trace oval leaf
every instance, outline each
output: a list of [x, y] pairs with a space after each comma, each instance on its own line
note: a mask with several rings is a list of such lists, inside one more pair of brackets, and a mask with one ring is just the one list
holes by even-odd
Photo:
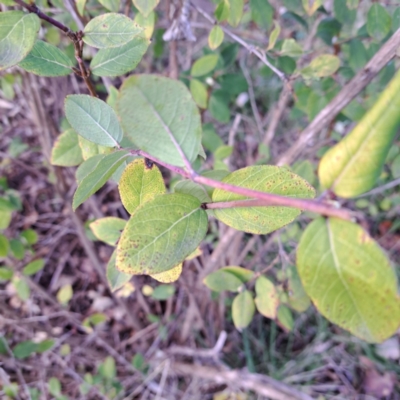
[[98, 48], [102, 48], [119, 47], [129, 42], [143, 30], [129, 18], [122, 14], [112, 13], [107, 13], [94, 18], [85, 26], [84, 31], [83, 41], [90, 46]]
[[306, 311], [309, 307], [311, 303], [309, 296], [306, 293], [301, 282], [296, 266], [292, 266], [288, 269], [287, 294], [288, 298], [287, 302], [288, 306], [298, 312], [302, 312]]
[[118, 168], [125, 160], [128, 156], [127, 152], [119, 151], [105, 156], [101, 155], [102, 157], [93, 165], [93, 169], [85, 175], [79, 183], [73, 198], [72, 206], [74, 210], [93, 194], [102, 187]]
[[228, 271], [223, 270], [225, 269], [220, 269], [208, 275], [202, 282], [210, 289], [216, 292], [226, 291], [237, 292], [240, 287], [242, 286], [243, 282], [236, 276]]
[[[315, 192], [310, 184], [284, 167], [266, 166], [254, 166], [241, 169], [230, 174], [221, 181], [223, 182], [235, 185], [260, 191], [298, 198], [314, 198]], [[215, 216], [220, 220], [229, 226], [242, 231], [258, 234], [265, 234], [280, 228], [294, 220], [302, 211], [293, 208], [270, 206], [268, 207], [244, 207], [220, 209], [214, 209]], [[212, 196], [213, 202], [222, 202], [246, 199], [246, 197], [232, 193], [219, 189], [215, 189]]]
[[112, 12], [118, 12], [118, 11], [120, 7], [120, 0], [99, 0], [99, 3], [104, 6], [103, 7]]
[[181, 262], [194, 251], [206, 234], [208, 224], [206, 212], [200, 208], [201, 203], [194, 197], [182, 194], [169, 194], [167, 195], [160, 195], [140, 206], [131, 218], [123, 232], [117, 248], [117, 268], [123, 272], [135, 274], [154, 274], [167, 271], [171, 269]]
[[248, 326], [251, 322], [254, 316], [255, 308], [253, 297], [250, 291], [246, 290], [236, 296], [233, 301], [232, 306], [232, 317], [235, 327], [240, 331]]
[[159, 282], [164, 283], [171, 283], [177, 281], [182, 273], [183, 263], [180, 263], [175, 267], [170, 270], [156, 274], [152, 274], [150, 275], [151, 277]]
[[99, 154], [107, 154], [113, 151], [112, 147], [101, 146], [86, 139], [79, 135], [78, 136], [78, 143], [81, 150], [81, 153], [84, 160], [87, 160], [92, 157]]
[[235, 27], [238, 26], [242, 17], [244, 4], [244, 0], [229, 0], [229, 11], [228, 22], [231, 26]]
[[0, 12], [0, 70], [10, 67], [22, 61], [31, 50], [35, 43], [37, 34], [40, 28], [40, 21], [37, 15], [20, 11]]
[[214, 70], [217, 65], [219, 57], [219, 55], [217, 54], [210, 54], [205, 56], [204, 56], [195, 61], [191, 69], [191, 76], [196, 77], [202, 76], [208, 74]]
[[397, 293], [397, 282], [395, 273], [385, 255], [373, 239], [358, 225], [347, 221], [331, 218], [327, 219], [319, 218], [307, 227], [301, 239], [297, 252], [297, 261], [298, 271], [305, 290], [317, 308], [326, 318], [357, 336], [369, 342], [381, 342], [396, 332], [400, 322], [400, 302]]
[[126, 79], [120, 91], [120, 96], [117, 102], [118, 113], [125, 133], [139, 148], [167, 163], [184, 167], [184, 163], [178, 151], [176, 146], [180, 147], [190, 162], [194, 161], [199, 153], [201, 137], [201, 128], [200, 115], [197, 107], [191, 97], [190, 93], [184, 84], [173, 79], [151, 75], [137, 75]]
[[54, 46], [41, 40], [37, 40], [33, 48], [26, 58], [23, 59], [18, 65], [27, 71], [40, 76], [52, 77], [69, 75], [72, 71], [73, 64], [69, 57], [64, 54], [61, 50]]
[[256, 280], [255, 289], [256, 293], [255, 304], [259, 312], [264, 316], [271, 319], [275, 319], [277, 315], [277, 311], [279, 304], [279, 298], [276, 290], [274, 284], [270, 280], [263, 276], [261, 276]]
[[400, 73], [399, 71], [371, 109], [348, 135], [322, 156], [319, 168], [319, 178], [323, 187], [332, 189], [336, 195], [347, 198], [354, 197], [371, 189], [380, 175], [386, 158], [400, 122], [400, 115], [398, 111], [400, 106]]
[[337, 71], [340, 66], [340, 60], [337, 56], [329, 54], [325, 54], [317, 57], [311, 61], [310, 66], [314, 75], [321, 78], [329, 76], [333, 74]]
[[82, 152], [79, 143], [77, 133], [73, 129], [69, 129], [61, 134], [59, 136], [54, 144], [51, 154], [51, 164], [59, 166], [70, 167], [78, 165], [83, 162]]
[[161, 174], [158, 168], [155, 164], [146, 165], [144, 159], [136, 159], [126, 167], [119, 182], [119, 191], [122, 203], [131, 216], [140, 205], [152, 199], [157, 195], [165, 193], [165, 185]]
[[208, 93], [207, 88], [203, 83], [196, 79], [192, 79], [190, 82], [190, 91], [192, 95], [194, 100], [199, 107], [205, 109], [207, 108], [208, 98]]
[[278, 309], [276, 322], [285, 332], [289, 332], [293, 330], [294, 324], [293, 317], [291, 312], [289, 308], [283, 305], [280, 305]]
[[116, 255], [117, 251], [115, 249], [106, 267], [106, 275], [111, 291], [113, 292], [117, 290], [123, 286], [128, 282], [129, 282], [133, 275], [129, 274], [119, 271], [116, 267]]
[[105, 217], [97, 220], [93, 222], [89, 225], [94, 235], [97, 239], [106, 243], [112, 246], [116, 245], [120, 237], [122, 232], [126, 225], [127, 221], [116, 217]]
[[375, 3], [370, 8], [368, 12], [367, 19], [367, 30], [369, 35], [375, 39], [379, 41], [383, 40], [389, 33], [391, 29], [392, 22], [391, 17], [387, 10], [381, 4]]
[[202, 202], [200, 203], [207, 203], [211, 201], [211, 199], [207, 192], [206, 188], [202, 185], [196, 183], [192, 181], [187, 179], [178, 182], [174, 187], [174, 192], [180, 193], [184, 193], [188, 194], [197, 198]]
[[99, 76], [119, 76], [131, 71], [137, 66], [146, 52], [150, 42], [149, 40], [141, 37], [137, 37], [121, 47], [106, 49], [101, 49], [93, 58], [90, 65], [92, 74]]
[[223, 41], [224, 37], [224, 32], [220, 26], [216, 25], [217, 26], [214, 26], [210, 32], [208, 39], [208, 43], [210, 48], [214, 50], [220, 46]]
[[99, 145], [113, 147], [118, 147], [123, 135], [123, 133], [114, 110], [102, 100], [86, 95], [68, 95], [65, 101], [65, 112], [67, 120], [77, 133], [88, 140], [93, 142]]
[[146, 18], [142, 13], [138, 13], [135, 15], [134, 22], [135, 22], [143, 29], [142, 36], [148, 39], [152, 37], [156, 20], [156, 16], [155, 12], [151, 12]]

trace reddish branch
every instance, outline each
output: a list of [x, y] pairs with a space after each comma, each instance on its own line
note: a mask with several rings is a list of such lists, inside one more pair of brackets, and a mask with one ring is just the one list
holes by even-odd
[[326, 203], [315, 200], [301, 199], [282, 196], [270, 193], [262, 192], [217, 181], [207, 177], [201, 176], [194, 172], [190, 173], [179, 167], [168, 164], [156, 158], [141, 150], [132, 150], [130, 154], [141, 156], [151, 160], [156, 163], [189, 179], [196, 183], [209, 186], [248, 197], [249, 199], [226, 202], [205, 203], [204, 207], [209, 209], [243, 207], [285, 206], [316, 213], [324, 216], [335, 217], [347, 220], [353, 220], [356, 214], [349, 210], [341, 208], [337, 208]]

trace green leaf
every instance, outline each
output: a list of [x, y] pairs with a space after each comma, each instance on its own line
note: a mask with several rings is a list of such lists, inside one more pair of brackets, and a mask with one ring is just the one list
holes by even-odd
[[235, 275], [227, 271], [222, 268], [208, 275], [204, 278], [203, 283], [210, 289], [216, 292], [226, 291], [237, 292], [239, 288], [243, 285], [243, 281]]
[[[119, 11], [120, 5], [120, 0], [98, 0], [103, 6], [105, 8], [109, 11], [116, 13]], [[116, 15], [120, 15], [122, 14], [118, 14]]]
[[101, 161], [105, 158], [105, 154], [99, 154], [94, 156], [93, 156], [87, 160], [82, 163], [78, 168], [76, 172], [76, 180], [78, 184], [79, 185], [82, 181], [85, 178], [90, 174], [95, 171], [100, 162]]
[[194, 251], [204, 237], [208, 228], [207, 213], [200, 208], [201, 204], [198, 199], [188, 195], [174, 193], [166, 195], [160, 195], [140, 206], [131, 218], [123, 232], [117, 248], [117, 257], [116, 266], [121, 271], [134, 274], [152, 274], [167, 271], [171, 269], [181, 262]]
[[135, 6], [139, 11], [142, 14], [146, 17], [153, 11], [158, 4], [160, 0], [133, 0], [133, 2]]
[[325, 153], [320, 162], [318, 172], [321, 185], [325, 188], [330, 188], [336, 195], [347, 198], [354, 197], [372, 189], [381, 173], [387, 155], [400, 123], [400, 115], [398, 111], [400, 106], [400, 73], [399, 71], [380, 96], [372, 108], [368, 111], [357, 125], [345, 138]]
[[229, 0], [221, 0], [217, 6], [215, 10], [214, 14], [218, 22], [222, 22], [226, 20], [229, 16], [230, 10], [229, 4]]
[[294, 324], [293, 317], [291, 312], [289, 308], [283, 305], [280, 305], [278, 309], [276, 322], [285, 332], [289, 332], [293, 330]]
[[190, 82], [190, 91], [192, 95], [194, 100], [199, 107], [205, 109], [207, 108], [208, 97], [208, 93], [207, 88], [202, 82], [196, 79], [192, 79]]
[[219, 57], [219, 55], [217, 54], [210, 54], [202, 57], [201, 57], [195, 61], [191, 69], [190, 73], [192, 77], [198, 77], [206, 75], [213, 71], [217, 65]]
[[59, 380], [55, 377], [51, 377], [48, 382], [48, 387], [50, 394], [57, 397], [61, 396], [61, 384]]
[[392, 25], [391, 17], [387, 10], [381, 5], [375, 2], [370, 8], [368, 12], [367, 19], [367, 30], [369, 35], [373, 38], [379, 41], [383, 40], [389, 33], [391, 29], [391, 23]]
[[44, 268], [45, 264], [45, 260], [43, 259], [37, 259], [27, 264], [23, 269], [23, 274], [27, 276], [33, 275], [35, 274]]
[[62, 76], [69, 75], [72, 71], [73, 64], [70, 58], [59, 49], [53, 45], [40, 40], [37, 40], [30, 53], [18, 65], [27, 71], [40, 76], [51, 77]]
[[152, 199], [156, 196], [165, 193], [165, 185], [160, 171], [156, 165], [151, 163], [147, 166], [144, 159], [136, 159], [126, 167], [119, 182], [119, 191], [122, 203], [131, 216], [140, 205]]
[[400, 302], [397, 292], [397, 282], [396, 275], [386, 256], [373, 239], [358, 225], [347, 221], [331, 218], [327, 219], [319, 218], [307, 227], [300, 241], [297, 252], [297, 265], [299, 274], [305, 290], [321, 314], [331, 321], [355, 335], [369, 342], [381, 342], [395, 333], [400, 323]]
[[223, 42], [224, 36], [224, 32], [220, 26], [218, 25], [217, 25], [212, 28], [208, 37], [208, 41], [209, 47], [213, 50], [217, 49], [221, 44]]
[[17, 64], [24, 59], [34, 46], [37, 34], [40, 28], [40, 21], [37, 15], [30, 13], [26, 13], [22, 11], [7, 11], [0, 13], [0, 70], [3, 70]]
[[180, 180], [174, 187], [174, 192], [187, 194], [195, 197], [200, 200], [201, 203], [206, 203], [211, 202], [211, 199], [207, 192], [206, 188], [202, 185], [196, 183], [190, 180]]
[[250, 291], [246, 290], [237, 295], [234, 299], [232, 305], [232, 317], [235, 327], [240, 331], [247, 327], [251, 322], [253, 318], [255, 310], [255, 306], [254, 302], [253, 297]]
[[160, 285], [154, 289], [151, 295], [151, 297], [157, 300], [166, 300], [174, 295], [175, 291], [175, 287], [172, 285]]
[[302, 47], [293, 39], [285, 39], [283, 42], [281, 52], [281, 56], [287, 56], [291, 57], [296, 58], [301, 56], [303, 52]]
[[51, 164], [59, 166], [70, 167], [78, 165], [83, 162], [82, 153], [81, 149], [79, 145], [78, 135], [73, 129], [69, 129], [58, 136], [56, 141], [53, 146], [51, 154]]
[[23, 359], [28, 357], [32, 354], [36, 352], [37, 344], [29, 340], [27, 341], [21, 342], [16, 345], [13, 349], [13, 353], [15, 358], [19, 359]]
[[24, 278], [14, 277], [12, 281], [18, 296], [21, 300], [25, 301], [29, 299], [30, 295], [30, 288], [27, 281]]
[[171, 283], [177, 281], [181, 275], [183, 267], [183, 263], [179, 264], [173, 268], [167, 271], [156, 274], [152, 274], [150, 275], [151, 277], [159, 282], [166, 283]]
[[32, 229], [27, 229], [22, 232], [21, 233], [21, 237], [23, 237], [26, 241], [28, 245], [32, 245], [37, 243], [38, 239], [38, 234]]
[[274, 12], [274, 8], [271, 6], [267, 0], [250, 0], [251, 15], [253, 20], [259, 27], [259, 28], [267, 30], [271, 27], [273, 19]]
[[62, 286], [58, 292], [57, 295], [57, 300], [63, 305], [65, 305], [72, 299], [73, 295], [73, 290], [71, 284], [67, 284], [63, 286]]
[[10, 269], [6, 267], [0, 267], [0, 280], [8, 280], [12, 279], [13, 275], [13, 271]]
[[136, 37], [126, 44], [120, 47], [107, 49], [103, 49], [99, 50], [92, 60], [90, 66], [93, 74], [99, 76], [119, 76], [131, 71], [136, 68], [136, 67], [146, 52], [150, 42], [148, 39], [141, 37]]
[[36, 352], [41, 353], [43, 353], [53, 348], [55, 344], [55, 340], [53, 339], [46, 339], [37, 344]]
[[316, 11], [322, 4], [322, 0], [302, 0], [302, 2], [304, 9], [309, 16], [312, 16]]
[[198, 156], [201, 139], [201, 124], [199, 111], [188, 90], [184, 84], [176, 80], [154, 75], [139, 75], [128, 77], [122, 86], [117, 104], [118, 111], [125, 134], [141, 149], [165, 162], [179, 166], [185, 166], [174, 142], [178, 144], [189, 161], [193, 162]]
[[231, 26], [236, 27], [238, 26], [241, 20], [243, 12], [244, 2], [243, 0], [228, 0], [229, 2], [229, 11], [228, 22]]
[[120, 237], [121, 233], [125, 227], [127, 222], [125, 220], [115, 217], [105, 217], [96, 220], [89, 225], [93, 233], [97, 239], [106, 243], [112, 246], [116, 245]]
[[107, 181], [123, 162], [124, 162], [128, 155], [125, 151], [117, 151], [102, 157], [95, 168], [89, 173], [78, 183], [78, 187], [74, 195], [72, 206], [74, 210], [104, 185]]
[[[391, 167], [391, 171], [394, 179], [395, 178], [400, 178], [400, 155], [398, 155], [393, 161]], [[1, 257], [1, 253], [0, 251], [0, 255]]]
[[107, 265], [106, 270], [106, 275], [111, 291], [113, 292], [117, 290], [123, 286], [128, 282], [129, 282], [133, 275], [122, 272], [117, 269], [115, 264], [116, 262], [116, 256], [117, 252], [115, 249]]
[[90, 141], [103, 146], [118, 147], [119, 143], [122, 139], [123, 133], [114, 110], [102, 100], [86, 95], [68, 95], [65, 101], [65, 113], [68, 121], [78, 134]]
[[347, 0], [347, 7], [352, 10], [354, 10], [358, 8], [359, 0]]
[[12, 215], [12, 211], [2, 210], [0, 210], [0, 229], [6, 229], [9, 225], [11, 221]]
[[[230, 174], [221, 181], [223, 182], [251, 189], [290, 197], [301, 198], [313, 198], [315, 194], [314, 190], [307, 182], [284, 167], [266, 166], [254, 166], [241, 169]], [[294, 220], [302, 211], [293, 208], [269, 206], [270, 207], [244, 207], [220, 209], [214, 209], [215, 217], [233, 228], [247, 232], [258, 234], [265, 234], [280, 228]], [[213, 202], [222, 202], [240, 200], [246, 199], [246, 197], [232, 193], [219, 189], [215, 189], [212, 196]]]
[[222, 90], [218, 89], [213, 91], [210, 97], [209, 102], [209, 106], [208, 108], [212, 117], [219, 121], [223, 123], [228, 123], [230, 119], [230, 114], [229, 101], [230, 97], [228, 93]]
[[255, 289], [256, 293], [255, 304], [259, 312], [264, 316], [271, 319], [275, 319], [277, 315], [277, 311], [279, 304], [279, 298], [276, 290], [274, 284], [270, 280], [263, 276], [261, 276], [256, 280]]
[[7, 238], [7, 237], [2, 234], [0, 234], [0, 258], [6, 257], [8, 253], [9, 249], [9, 242]]
[[98, 48], [102, 48], [119, 47], [128, 43], [143, 30], [129, 18], [122, 14], [111, 13], [107, 13], [94, 18], [85, 26], [84, 31], [83, 41], [90, 46]]
[[17, 260], [21, 260], [24, 258], [25, 254], [25, 249], [23, 244], [20, 240], [16, 239], [11, 239], [9, 242], [10, 245], [10, 249], [13, 255]]
[[271, 33], [269, 37], [269, 41], [267, 49], [267, 51], [273, 49], [280, 34], [281, 30], [281, 28], [278, 21], [274, 21], [274, 24], [275, 26]]
[[288, 298], [287, 304], [293, 309], [298, 312], [302, 312], [306, 311], [309, 307], [311, 303], [309, 296], [306, 294], [295, 266], [291, 266], [288, 270], [287, 292]]
[[340, 65], [340, 60], [337, 56], [329, 54], [325, 54], [317, 57], [311, 61], [310, 66], [312, 71], [314, 75], [320, 78], [325, 77], [332, 75], [339, 69]]

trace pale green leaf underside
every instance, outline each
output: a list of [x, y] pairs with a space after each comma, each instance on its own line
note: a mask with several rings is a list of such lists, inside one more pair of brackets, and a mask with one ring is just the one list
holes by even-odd
[[113, 151], [113, 147], [101, 146], [88, 140], [84, 138], [80, 135], [78, 135], [78, 139], [79, 145], [81, 149], [83, 159], [86, 160], [96, 155], [101, 154], [107, 154]]
[[123, 272], [135, 274], [154, 274], [170, 270], [182, 261], [194, 251], [206, 234], [208, 224], [206, 212], [200, 208], [200, 202], [192, 196], [181, 194], [170, 194], [166, 195], [160, 195], [140, 206], [131, 218], [123, 232], [117, 248], [117, 268]]
[[40, 21], [36, 14], [30, 14], [20, 11], [0, 12], [0, 70], [10, 67], [18, 63], [27, 55], [34, 45], [40, 26]]
[[[74, 195], [72, 206], [74, 210], [93, 194], [102, 187], [129, 155], [123, 151], [117, 151], [108, 155], [100, 155], [101, 158], [96, 159], [95, 168], [94, 167], [90, 173], [89, 171], [78, 184], [78, 187]], [[86, 163], [91, 160], [90, 158]]]
[[130, 281], [133, 275], [122, 272], [117, 269], [115, 264], [116, 262], [116, 256], [117, 250], [114, 250], [106, 268], [106, 274], [107, 280], [111, 289], [111, 291], [115, 291], [122, 287], [125, 284]]
[[127, 211], [132, 215], [140, 205], [152, 199], [157, 195], [165, 193], [165, 185], [161, 174], [157, 166], [154, 163], [150, 168], [145, 164], [144, 159], [136, 159], [126, 167], [119, 182], [119, 191], [122, 202]]
[[[315, 192], [311, 185], [303, 179], [293, 173], [286, 168], [273, 166], [253, 166], [238, 170], [230, 174], [221, 181], [223, 182], [255, 190], [296, 198], [314, 198]], [[214, 209], [215, 217], [229, 226], [242, 231], [258, 234], [265, 234], [280, 228], [294, 220], [301, 212], [297, 209], [286, 207], [268, 206], [270, 207], [242, 207], [223, 209]], [[246, 197], [232, 193], [219, 189], [215, 189], [212, 195], [213, 202], [222, 202], [246, 199]]]
[[368, 191], [373, 187], [382, 170], [386, 157], [398, 128], [400, 121], [400, 73], [399, 71], [371, 109], [348, 135], [326, 153], [321, 160], [318, 173], [322, 186], [331, 189], [339, 196], [347, 198], [353, 197]]
[[27, 71], [40, 76], [52, 77], [69, 75], [72, 71], [73, 63], [61, 50], [54, 46], [41, 40], [37, 40], [30, 53], [18, 65]]
[[236, 292], [242, 286], [243, 282], [236, 276], [228, 271], [223, 270], [225, 269], [220, 269], [208, 275], [202, 282], [210, 289], [216, 292], [227, 291]]
[[174, 191], [178, 193], [185, 193], [193, 196], [197, 198], [203, 203], [211, 202], [211, 199], [207, 192], [206, 188], [205, 187], [190, 180], [182, 180], [177, 183], [174, 187]]
[[201, 124], [199, 111], [188, 90], [184, 84], [176, 80], [154, 75], [136, 75], [126, 79], [120, 90], [120, 96], [117, 102], [118, 113], [125, 133], [139, 148], [160, 159], [165, 162], [179, 166], [185, 165], [174, 143], [175, 140], [191, 163], [198, 155], [201, 143]]
[[137, 66], [146, 52], [150, 42], [148, 39], [141, 37], [136, 37], [124, 45], [116, 48], [100, 49], [96, 55], [93, 58], [90, 65], [92, 73], [98, 76], [119, 76], [131, 71]]
[[94, 18], [85, 26], [83, 41], [89, 45], [98, 48], [102, 48], [119, 47], [129, 42], [143, 30], [129, 18], [122, 14], [112, 13], [107, 13]]
[[148, 16], [157, 5], [159, 2], [159, 0], [133, 0], [133, 2], [136, 7], [140, 12], [142, 14], [146, 17]]
[[255, 306], [252, 294], [250, 291], [246, 290], [237, 295], [234, 299], [232, 305], [232, 317], [235, 327], [239, 330], [246, 328], [251, 322], [253, 318], [255, 310]]
[[279, 305], [279, 300], [277, 292], [274, 285], [270, 280], [263, 276], [261, 276], [256, 280], [255, 289], [256, 293], [255, 304], [259, 312], [264, 316], [271, 319], [275, 319], [277, 314], [277, 310]]
[[78, 184], [79, 185], [82, 181], [85, 178], [95, 170], [99, 164], [101, 160], [103, 160], [105, 156], [104, 154], [98, 154], [96, 155], [91, 157], [83, 162], [78, 168], [76, 172], [76, 180]]
[[67, 120], [77, 133], [86, 139], [99, 145], [113, 147], [118, 146], [123, 136], [123, 133], [114, 110], [102, 100], [86, 95], [68, 95], [65, 101], [65, 112]]
[[98, 240], [102, 241], [111, 246], [115, 246], [120, 237], [122, 232], [126, 225], [127, 221], [116, 217], [105, 217], [96, 220], [90, 224], [90, 228], [95, 236]]
[[327, 219], [319, 218], [307, 227], [301, 239], [297, 252], [297, 268], [305, 290], [317, 308], [326, 318], [357, 336], [369, 342], [381, 342], [396, 332], [400, 322], [400, 303], [397, 291], [396, 275], [385, 255], [376, 243], [360, 226], [347, 221], [331, 218]]
[[120, 7], [120, 0], [99, 0], [100, 4], [101, 4], [108, 10], [117, 13]]
[[51, 161], [52, 165], [62, 166], [66, 167], [70, 167], [78, 165], [83, 161], [82, 154], [79, 144], [78, 140], [78, 136], [76, 132], [72, 129], [68, 129], [68, 130], [59, 135], [52, 149], [51, 157]]

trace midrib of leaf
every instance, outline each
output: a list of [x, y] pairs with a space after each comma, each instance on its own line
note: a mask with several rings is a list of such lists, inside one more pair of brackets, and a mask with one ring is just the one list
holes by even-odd
[[[361, 151], [362, 151], [367, 144], [370, 137], [373, 136], [376, 130], [376, 126], [380, 121], [386, 117], [387, 113], [391, 112], [391, 108], [393, 107], [393, 102], [387, 102], [388, 107], [384, 108], [383, 112], [379, 118], [370, 126], [370, 133], [366, 137], [353, 155], [347, 164], [337, 178], [336, 178], [331, 186], [332, 187], [339, 183], [340, 180], [347, 170], [353, 165]], [[393, 91], [393, 90], [386, 96], [384, 97], [389, 97]], [[367, 177], [363, 179], [368, 179]]]
[[[39, 60], [44, 60], [50, 63], [54, 64], [67, 68], [72, 69], [69, 67], [71, 67], [70, 65], [62, 64], [56, 60], [52, 54], [48, 52], [49, 56], [48, 57], [48, 58], [40, 52], [39, 51], [39, 56], [33, 55], [30, 56], [33, 58], [35, 58]], [[49, 57], [51, 56], [54, 58], [50, 59]]]
[[169, 137], [169, 138], [175, 147], [182, 159], [182, 157], [183, 151], [180, 145], [171, 131], [164, 121], [161, 116], [147, 97], [139, 87], [138, 85], [137, 87], [136, 87], [138, 91], [147, 102], [149, 105], [154, 114], [160, 122], [167, 133]]
[[331, 252], [336, 270], [339, 278], [342, 284], [350, 298], [356, 310], [359, 317], [367, 332], [371, 335], [371, 333], [359, 309], [351, 291], [350, 291], [348, 286], [346, 282], [342, 276], [340, 264], [335, 251], [335, 248], [333, 236], [330, 225], [330, 221], [328, 220], [326, 221], [330, 248], [331, 246]]
[[178, 220], [173, 223], [169, 228], [160, 234], [156, 237], [150, 242], [136, 253], [137, 258], [143, 250], [144, 251], [147, 247], [148, 247], [156, 242], [160, 238], [171, 230], [172, 228], [183, 220], [190, 217], [193, 213], [199, 210], [199, 208], [197, 208], [193, 210], [188, 214], [182, 217]]
[[[89, 116], [91, 120], [93, 120], [98, 127], [101, 128], [102, 131], [105, 132], [108, 137], [112, 139], [112, 140], [118, 148], [119, 144], [96, 120], [83, 108], [78, 104], [79, 103], [74, 102], [77, 106]], [[109, 121], [110, 123], [110, 118]], [[108, 126], [110, 125], [109, 123]], [[90, 108], [90, 105], [89, 106]], [[100, 114], [101, 116], [101, 113]]]

